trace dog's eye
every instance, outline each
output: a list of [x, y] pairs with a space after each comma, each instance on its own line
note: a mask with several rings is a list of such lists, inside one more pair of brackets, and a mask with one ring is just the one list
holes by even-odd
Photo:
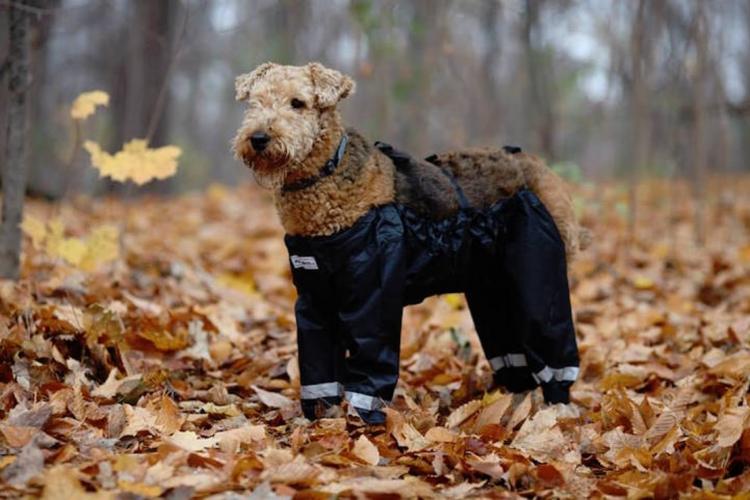
[[305, 102], [297, 98], [293, 98], [291, 101], [291, 106], [296, 109], [301, 109], [305, 107]]

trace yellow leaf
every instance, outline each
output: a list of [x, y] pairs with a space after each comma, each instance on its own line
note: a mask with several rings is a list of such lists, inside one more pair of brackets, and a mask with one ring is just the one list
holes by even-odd
[[0, 459], [0, 470], [11, 464], [16, 460], [16, 456], [12, 455], [7, 455], [1, 458]]
[[47, 240], [47, 253], [52, 256], [61, 258], [67, 262], [75, 266], [79, 266], [84, 258], [86, 251], [86, 246], [82, 240], [75, 238], [67, 238], [55, 236], [50, 236]]
[[[138, 466], [140, 462], [139, 460], [142, 456], [137, 457], [131, 454], [120, 454], [115, 456], [116, 457], [112, 467], [115, 472], [124, 472], [130, 471], [134, 469]], [[126, 408], [130, 406], [127, 404]]]
[[103, 491], [91, 493], [86, 491], [81, 484], [78, 478], [78, 474], [76, 470], [69, 467], [59, 465], [50, 469], [42, 478], [44, 482], [44, 487], [41, 499], [46, 500], [82, 499], [89, 500], [94, 500], [113, 499], [115, 496], [113, 492], [107, 492]]
[[[119, 255], [119, 229], [112, 225], [103, 225], [93, 229], [89, 237], [85, 239], [75, 238], [65, 238], [64, 233], [64, 227], [61, 219], [54, 219], [48, 223], [48, 229], [44, 241], [47, 254], [53, 257], [61, 258], [70, 264], [80, 268], [85, 271], [92, 271], [102, 264], [116, 259]], [[39, 231], [36, 227], [33, 231]]]
[[454, 309], [458, 310], [462, 308], [464, 302], [461, 294], [454, 293], [452, 294], [447, 294], [443, 296], [444, 301], [448, 304]]
[[254, 281], [249, 273], [246, 273], [240, 276], [229, 273], [225, 273], [217, 276], [217, 281], [228, 288], [241, 292], [248, 295], [257, 295], [257, 290]]
[[92, 165], [97, 169], [102, 177], [110, 177], [113, 181], [124, 182], [130, 180], [137, 184], [142, 185], [155, 179], [165, 179], [174, 175], [177, 169], [177, 159], [182, 153], [181, 149], [175, 146], [166, 146], [152, 149], [148, 147], [146, 140], [140, 139], [134, 139], [124, 145], [122, 150], [113, 155], [102, 150], [98, 144], [92, 141], [85, 141], [84, 146], [91, 156]]
[[750, 245], [742, 246], [739, 250], [739, 254], [740, 260], [744, 261], [742, 262], [750, 263]]
[[655, 286], [653, 280], [645, 276], [640, 275], [635, 277], [633, 281], [633, 285], [638, 289], [644, 290], [651, 289]]
[[44, 241], [47, 235], [47, 229], [45, 223], [39, 219], [29, 215], [25, 215], [21, 226], [22, 232], [31, 238], [34, 248], [41, 248]]
[[225, 187], [220, 184], [216, 183], [212, 183], [206, 190], [206, 196], [213, 202], [220, 202], [226, 199], [229, 195], [229, 190]]
[[119, 256], [119, 229], [113, 225], [103, 225], [94, 229], [85, 241], [86, 247], [85, 252], [79, 264], [84, 271], [92, 271], [99, 267], [99, 265], [116, 260]]
[[81, 93], [76, 99], [75, 99], [71, 107], [70, 113], [72, 118], [78, 120], [82, 120], [94, 114], [97, 106], [107, 106], [109, 103], [109, 96], [106, 92], [98, 90]]
[[138, 335], [150, 341], [155, 346], [157, 350], [165, 352], [176, 351], [183, 349], [189, 346], [190, 342], [187, 332], [183, 330], [178, 330], [173, 334], [165, 330], [160, 331], [152, 330], [145, 331], [139, 331]]

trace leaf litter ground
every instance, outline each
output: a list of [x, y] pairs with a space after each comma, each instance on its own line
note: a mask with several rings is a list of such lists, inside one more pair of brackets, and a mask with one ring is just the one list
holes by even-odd
[[251, 498], [406, 497], [672, 497], [681, 495], [729, 498], [750, 490], [750, 215], [750, 183], [746, 178], [712, 182], [703, 212], [706, 240], [703, 246], [694, 245], [694, 207], [684, 186], [653, 181], [641, 186], [635, 238], [628, 236], [626, 193], [616, 187], [581, 188], [578, 196], [584, 221], [594, 232], [594, 244], [571, 267], [571, 284], [582, 362], [571, 405], [545, 406], [539, 394], [513, 395], [488, 388], [490, 376], [461, 296], [436, 297], [406, 311], [403, 330], [401, 381], [385, 427], [367, 428], [344, 410], [332, 410], [328, 418], [311, 423], [302, 418], [297, 402], [299, 379], [295, 358], [293, 294], [281, 231], [268, 196], [249, 186], [232, 190], [214, 186], [205, 193], [172, 198], [131, 201], [76, 199], [59, 206], [32, 201], [27, 211], [39, 221], [55, 221], [58, 241], [77, 241], [84, 255], [91, 228], [118, 226], [120, 248], [114, 259], [77, 259], [49, 250], [60, 246], [24, 244], [22, 281], [0, 283], [0, 496], [42, 496], [46, 498], [238, 498], [253, 491]]

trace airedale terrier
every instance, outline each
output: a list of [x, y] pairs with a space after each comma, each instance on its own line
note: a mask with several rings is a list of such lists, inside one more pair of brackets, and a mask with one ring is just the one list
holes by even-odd
[[398, 377], [402, 307], [438, 293], [464, 292], [484, 351], [493, 370], [495, 382], [517, 393], [541, 385], [547, 402], [568, 402], [570, 386], [578, 374], [578, 357], [569, 296], [565, 261], [579, 250], [582, 232], [574, 216], [571, 198], [562, 180], [537, 158], [513, 147], [459, 150], [418, 160], [379, 142], [373, 145], [354, 129], [344, 127], [336, 104], [356, 90], [352, 78], [315, 62], [299, 67], [266, 63], [236, 79], [236, 98], [249, 104], [233, 143], [234, 154], [251, 168], [260, 185], [272, 190], [285, 232], [293, 279], [298, 292], [296, 308], [303, 413], [310, 419], [345, 398], [365, 421], [378, 424], [385, 419], [380, 407], [391, 399]]

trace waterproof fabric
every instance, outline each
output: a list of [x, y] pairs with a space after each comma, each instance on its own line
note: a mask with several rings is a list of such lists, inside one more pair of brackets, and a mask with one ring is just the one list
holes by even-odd
[[302, 410], [307, 418], [317, 418], [325, 408], [346, 398], [367, 423], [383, 423], [382, 404], [391, 400], [398, 378], [402, 308], [435, 294], [464, 292], [484, 352], [493, 370], [495, 382], [516, 393], [541, 385], [547, 403], [569, 402], [569, 387], [577, 378], [579, 361], [569, 296], [564, 245], [551, 216], [534, 193], [525, 189], [483, 211], [468, 206], [456, 185], [462, 208], [451, 218], [435, 221], [395, 203], [373, 208], [348, 229], [332, 235], [319, 237], [285, 236], [293, 277], [298, 294], [295, 310], [297, 321]]

